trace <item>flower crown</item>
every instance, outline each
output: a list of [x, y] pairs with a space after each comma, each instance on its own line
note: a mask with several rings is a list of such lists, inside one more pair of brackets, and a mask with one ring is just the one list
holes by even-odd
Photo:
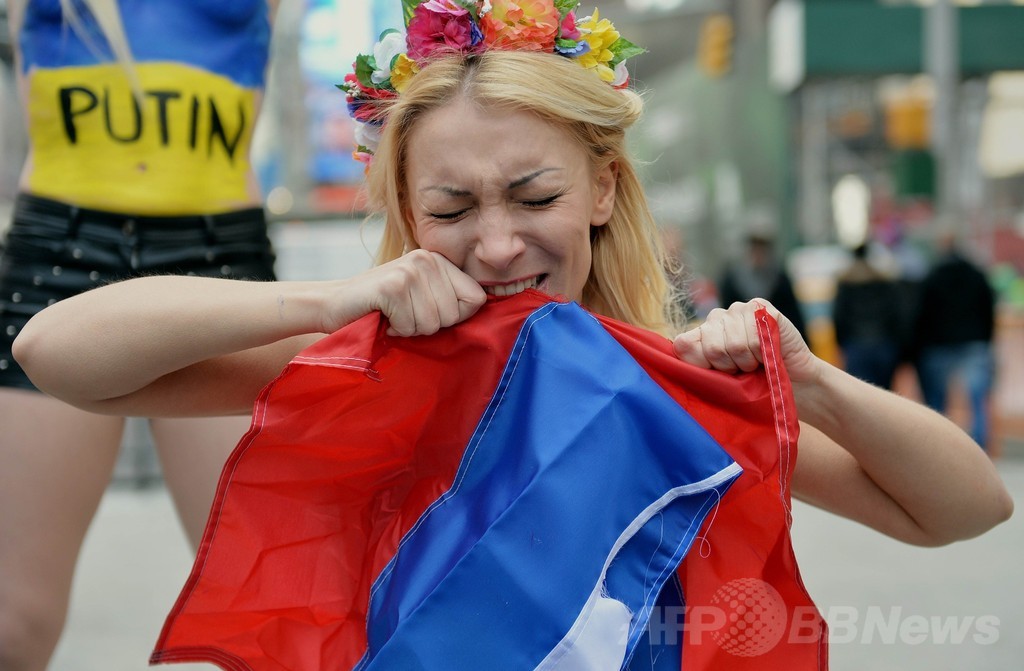
[[406, 34], [392, 28], [382, 33], [371, 54], [360, 54], [339, 88], [346, 92], [348, 111], [356, 122], [354, 158], [368, 165], [378, 145], [385, 115], [380, 103], [398, 96], [433, 56], [445, 53], [475, 54], [490, 50], [533, 51], [558, 54], [572, 59], [616, 88], [628, 86], [628, 74], [624, 61], [645, 51], [621, 36], [608, 19], [601, 19], [597, 10], [590, 16], [578, 20], [575, 11], [577, 0], [402, 0]]

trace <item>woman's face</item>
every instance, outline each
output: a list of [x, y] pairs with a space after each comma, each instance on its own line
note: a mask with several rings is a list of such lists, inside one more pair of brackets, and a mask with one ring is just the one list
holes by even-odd
[[615, 197], [615, 175], [612, 167], [593, 176], [586, 154], [566, 133], [530, 113], [480, 109], [461, 99], [423, 115], [409, 138], [407, 150], [408, 217], [418, 246], [441, 254], [480, 283], [488, 294], [509, 295], [533, 286], [546, 293], [579, 301], [591, 267], [590, 228], [608, 223]]

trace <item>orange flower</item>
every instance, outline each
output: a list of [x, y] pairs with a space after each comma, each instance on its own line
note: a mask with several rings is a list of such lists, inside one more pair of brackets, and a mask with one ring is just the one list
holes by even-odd
[[560, 24], [560, 15], [552, 0], [492, 0], [492, 10], [479, 18], [484, 37], [484, 43], [489, 47], [498, 49], [549, 52], [553, 51]]

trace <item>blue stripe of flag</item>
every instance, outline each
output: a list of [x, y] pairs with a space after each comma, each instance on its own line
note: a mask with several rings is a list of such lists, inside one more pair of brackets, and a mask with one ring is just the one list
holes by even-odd
[[670, 492], [718, 476], [716, 484], [671, 500], [627, 541], [610, 565], [605, 580], [607, 595], [624, 603], [634, 615], [628, 634], [627, 661], [640, 642], [655, 600], [685, 554], [705, 516], [738, 473], [735, 463], [691, 417], [661, 389], [591, 315], [575, 304], [550, 304], [542, 307], [526, 320], [493, 397], [470, 441], [452, 487], [421, 516], [373, 587], [367, 626], [370, 647], [357, 669], [533, 669], [562, 641], [600, 582], [613, 546], [635, 519]]

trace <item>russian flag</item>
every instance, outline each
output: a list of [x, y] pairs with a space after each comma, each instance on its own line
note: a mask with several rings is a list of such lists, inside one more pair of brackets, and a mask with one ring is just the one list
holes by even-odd
[[[799, 581], [788, 540], [788, 480], [797, 428], [783, 369], [732, 377], [679, 363], [667, 340], [529, 290], [511, 299], [491, 300], [471, 320], [430, 337], [388, 338], [379, 315], [370, 315], [306, 349], [259, 395], [251, 428], [226, 464], [196, 564], [159, 638], [150, 662], [209, 661], [231, 671], [350, 669], [702, 669], [726, 659], [730, 668], [823, 668], [824, 630], [818, 617], [811, 636], [796, 642], [780, 639], [760, 648], [730, 631], [729, 606], [715, 601], [724, 585], [735, 592], [744, 578], [779, 602], [773, 626], [811, 603]], [[717, 607], [722, 618], [712, 632], [703, 608]], [[761, 343], [777, 345], [777, 334], [765, 320]]]

